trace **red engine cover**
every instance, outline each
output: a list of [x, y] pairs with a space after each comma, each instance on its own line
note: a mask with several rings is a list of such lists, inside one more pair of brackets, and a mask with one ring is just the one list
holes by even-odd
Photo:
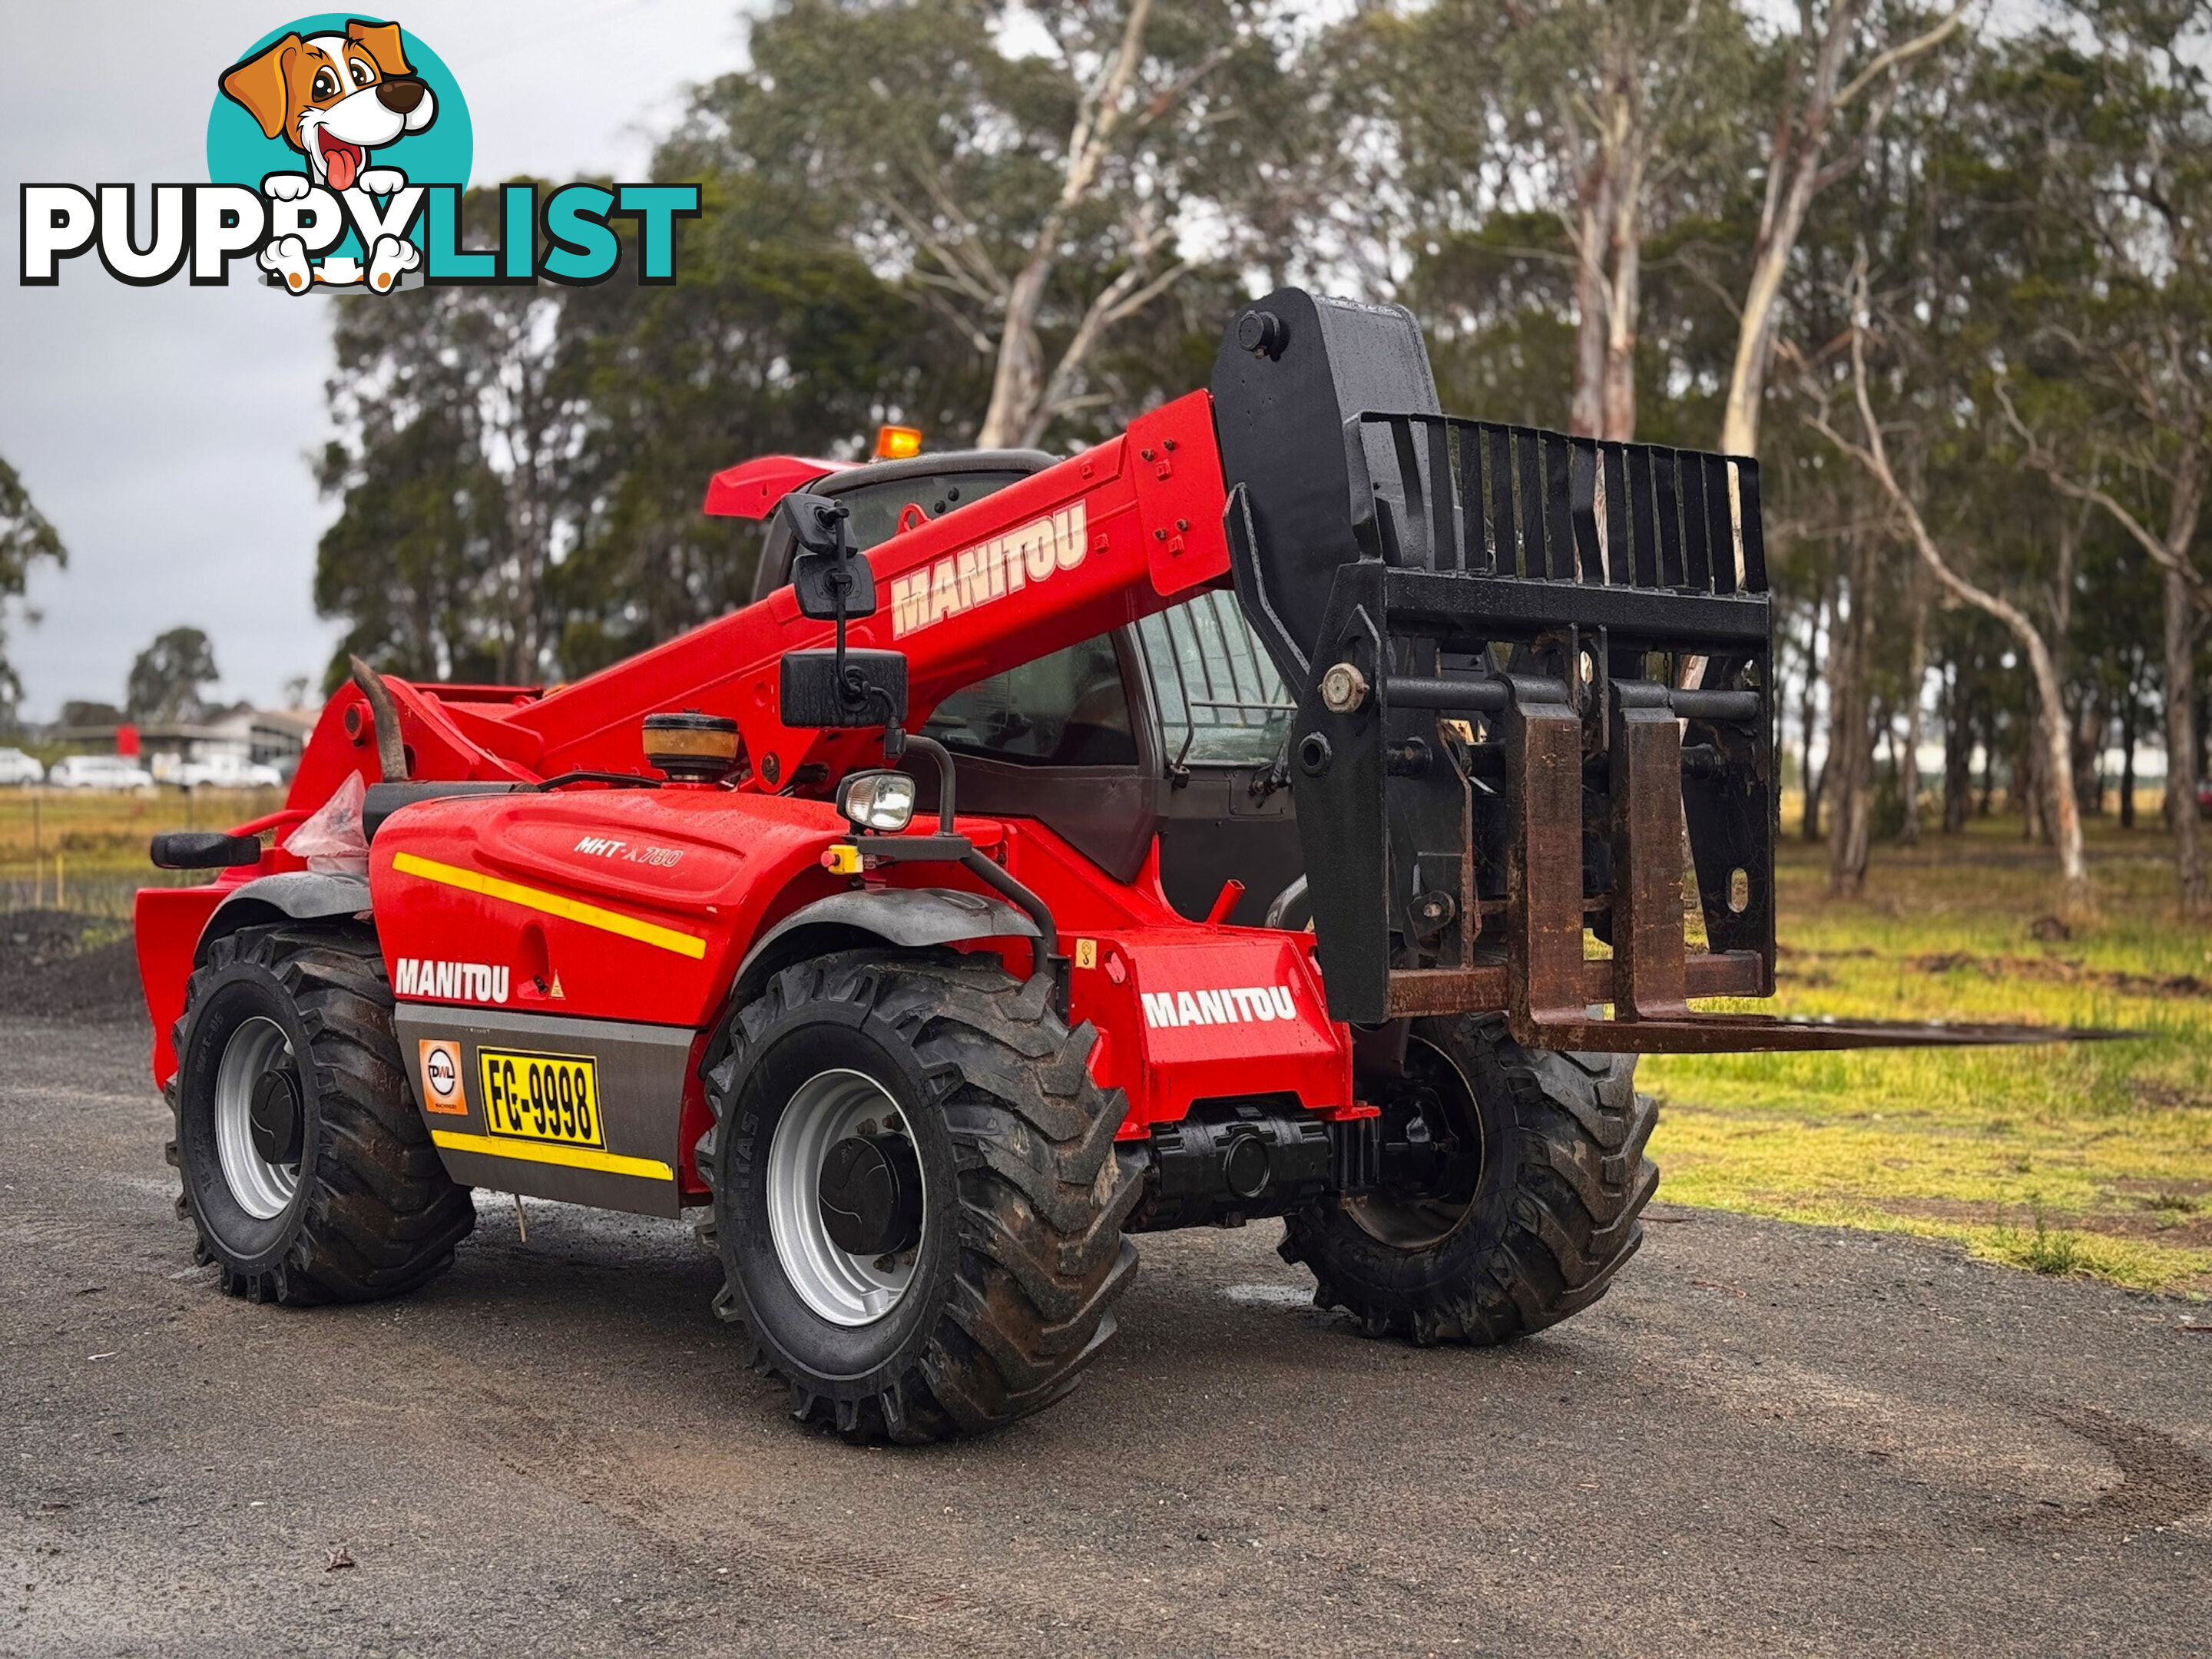
[[383, 826], [374, 844], [371, 878], [379, 933], [396, 994], [404, 1000], [471, 1003], [600, 1018], [699, 1027], [714, 1020], [767, 905], [831, 890], [819, 855], [845, 827], [833, 806], [768, 794], [675, 789], [539, 794], [431, 801], [404, 809]]

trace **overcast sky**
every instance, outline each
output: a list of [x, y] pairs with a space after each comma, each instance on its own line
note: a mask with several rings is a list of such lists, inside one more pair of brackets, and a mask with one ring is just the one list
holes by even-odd
[[[90, 255], [66, 263], [55, 289], [19, 287], [19, 184], [205, 179], [205, 130], [219, 73], [268, 30], [323, 8], [294, 0], [131, 3], [7, 0], [0, 7], [0, 172], [5, 174], [5, 275], [0, 275], [0, 447], [70, 549], [68, 569], [38, 574], [28, 596], [43, 623], [13, 622], [7, 648], [24, 682], [26, 718], [51, 719], [68, 698], [119, 701], [131, 659], [164, 628], [189, 623], [211, 635], [225, 697], [276, 702], [292, 677], [319, 675], [339, 631], [314, 616], [310, 594], [315, 544], [335, 509], [318, 498], [307, 459], [328, 436], [323, 399], [331, 300], [263, 289], [237, 266], [228, 289], [132, 288], [113, 282]], [[469, 0], [467, 4], [411, 3], [389, 15], [441, 56], [464, 88], [475, 129], [474, 181], [637, 173], [690, 86], [742, 62], [741, 0]]]

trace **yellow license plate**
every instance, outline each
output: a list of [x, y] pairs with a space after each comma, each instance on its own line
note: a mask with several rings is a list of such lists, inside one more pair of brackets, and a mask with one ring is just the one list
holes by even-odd
[[582, 1146], [604, 1147], [604, 1133], [594, 1060], [589, 1057], [488, 1049], [478, 1050], [482, 1094], [489, 1130], [492, 1135]]

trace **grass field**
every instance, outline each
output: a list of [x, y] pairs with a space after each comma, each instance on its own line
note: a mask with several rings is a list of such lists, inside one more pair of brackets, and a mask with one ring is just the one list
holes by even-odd
[[1826, 900], [1824, 850], [1787, 841], [1781, 871], [1780, 1012], [1887, 1018], [1942, 1018], [2118, 1028], [2142, 1034], [2130, 1041], [2019, 1048], [1659, 1059], [1646, 1062], [1642, 1079], [1665, 1103], [1654, 1146], [1668, 1199], [1788, 1218], [1899, 1230], [1958, 1241], [1977, 1255], [2051, 1273], [2089, 1273], [2140, 1288], [2212, 1293], [2212, 933], [2178, 925], [2164, 837], [2153, 827], [2125, 835], [2102, 824], [2090, 831], [2099, 920], [2050, 938], [2053, 888], [2050, 854], [2021, 842], [2016, 820], [1990, 820], [1953, 839], [1929, 836], [1917, 850], [1879, 847], [1862, 901]]
[[[1863, 900], [1843, 904], [1825, 900], [1823, 851], [1786, 838], [1782, 848], [1780, 1007], [1786, 1012], [1893, 1018], [1940, 1018], [2123, 1028], [2142, 1035], [2134, 1041], [2024, 1048], [1651, 1060], [1642, 1077], [1666, 1103], [1655, 1142], [1667, 1199], [1790, 1218], [1901, 1230], [1955, 1240], [1981, 1255], [2049, 1273], [2086, 1273], [2139, 1287], [2212, 1294], [2212, 933], [2176, 923], [2164, 837], [2152, 827], [2125, 835], [2105, 824], [2090, 831], [2100, 918], [2060, 939], [2036, 936], [2053, 900], [2050, 854], [2020, 842], [2016, 820], [1982, 821], [1955, 840], [1930, 836], [1917, 851], [1879, 847]], [[157, 876], [144, 863], [147, 837], [163, 827], [222, 827], [273, 810], [277, 792], [114, 796], [78, 792], [0, 790], [0, 900], [52, 902], [58, 853], [70, 907], [126, 917], [131, 890]]]
[[65, 907], [117, 916], [128, 915], [131, 894], [136, 887], [160, 883], [188, 884], [204, 876], [154, 871], [148, 862], [148, 843], [154, 832], [172, 829], [223, 829], [264, 815], [283, 805], [283, 790], [110, 792], [42, 788], [0, 788], [0, 908], [54, 903], [58, 890]]

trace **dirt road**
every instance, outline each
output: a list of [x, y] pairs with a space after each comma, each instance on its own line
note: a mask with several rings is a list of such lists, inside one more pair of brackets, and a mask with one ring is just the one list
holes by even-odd
[[1596, 1309], [1548, 1335], [1500, 1352], [1370, 1343], [1305, 1304], [1304, 1278], [1275, 1257], [1276, 1225], [1149, 1239], [1116, 1342], [1068, 1402], [987, 1443], [918, 1452], [859, 1451], [787, 1420], [776, 1390], [742, 1371], [708, 1306], [716, 1274], [685, 1228], [532, 1204], [526, 1246], [508, 1200], [488, 1196], [456, 1270], [407, 1301], [300, 1313], [227, 1301], [193, 1267], [161, 1152], [167, 1115], [145, 1081], [143, 1029], [0, 1018], [1, 1651], [45, 1655], [232, 1653], [2184, 1653], [2212, 1646], [2212, 1310], [1981, 1267], [1916, 1243], [1658, 1207], [1645, 1250]]

